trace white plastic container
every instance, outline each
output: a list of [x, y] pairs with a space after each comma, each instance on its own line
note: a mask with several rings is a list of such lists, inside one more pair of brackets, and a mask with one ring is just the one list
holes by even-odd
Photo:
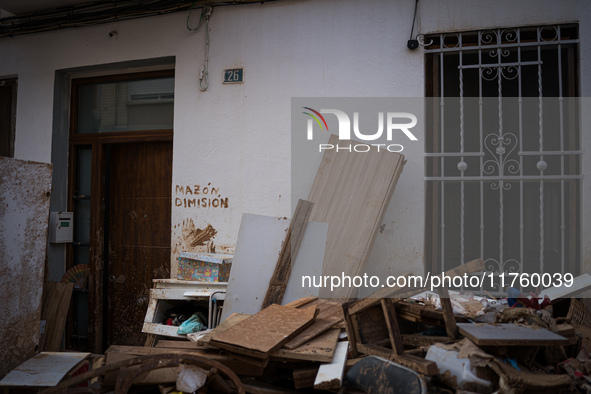
[[429, 348], [425, 359], [436, 362], [440, 375], [445, 375], [446, 371], [450, 375], [452, 383], [455, 377], [456, 389], [474, 391], [476, 387], [490, 388], [492, 382], [477, 377], [471, 366], [469, 359], [458, 358], [458, 352], [454, 351], [446, 350], [437, 346], [433, 345]]

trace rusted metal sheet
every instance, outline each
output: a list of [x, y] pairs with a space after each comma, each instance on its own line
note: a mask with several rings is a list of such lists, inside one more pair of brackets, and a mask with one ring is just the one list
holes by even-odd
[[52, 164], [40, 163], [0, 157], [0, 317], [0, 377], [35, 354], [39, 341], [41, 303], [46, 251], [52, 172]]
[[23, 363], [10, 372], [0, 382], [0, 387], [5, 386], [42, 387], [49, 387], [57, 385], [71, 369], [86, 358], [91, 353], [42, 352]]

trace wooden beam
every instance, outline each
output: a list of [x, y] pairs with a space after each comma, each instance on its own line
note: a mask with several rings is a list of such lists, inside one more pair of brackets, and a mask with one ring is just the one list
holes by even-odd
[[342, 385], [348, 349], [348, 341], [344, 342], [339, 342], [332, 361], [327, 364], [322, 364], [319, 369], [314, 382], [314, 389], [319, 390], [339, 389]]
[[382, 299], [381, 304], [385, 319], [388, 330], [389, 337], [391, 346], [393, 351], [396, 355], [400, 355], [404, 353], [404, 348], [402, 338], [399, 329], [395, 308], [391, 299]]
[[453, 309], [450, 298], [448, 290], [446, 287], [441, 287], [438, 291], [442, 307], [443, 315], [444, 320], [447, 334], [450, 338], [454, 339], [458, 339], [459, 333], [454, 316]]
[[291, 272], [292, 266], [292, 262], [295, 261], [313, 206], [312, 202], [300, 199], [297, 205], [283, 244], [274, 272], [270, 280], [266, 295], [262, 304], [261, 310], [275, 303], [281, 304]]

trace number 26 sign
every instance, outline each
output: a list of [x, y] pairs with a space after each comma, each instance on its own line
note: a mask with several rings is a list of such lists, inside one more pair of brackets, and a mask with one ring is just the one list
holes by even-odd
[[224, 72], [223, 83], [227, 84], [238, 83], [243, 83], [244, 81], [244, 69], [242, 68], [239, 68], [235, 69], [225, 69]]

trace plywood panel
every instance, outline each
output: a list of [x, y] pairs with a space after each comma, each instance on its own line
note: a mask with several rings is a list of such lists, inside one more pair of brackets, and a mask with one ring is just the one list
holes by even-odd
[[[405, 162], [403, 155], [374, 147], [368, 152], [349, 152], [345, 150], [326, 150], [310, 192], [308, 200], [314, 203], [309, 221], [329, 223], [326, 251], [322, 275], [347, 275], [352, 276], [362, 274], [372, 249], [376, 235]], [[333, 290], [321, 289], [320, 297], [349, 298], [355, 296], [356, 288], [339, 288]], [[338, 136], [332, 134], [328, 143], [335, 145], [339, 143]]]
[[538, 329], [521, 326], [514, 324], [482, 324], [458, 323], [457, 325], [461, 334], [473, 341], [476, 345], [483, 346], [543, 346], [564, 344], [568, 339], [545, 329]]
[[[302, 310], [274, 304], [261, 311], [212, 338], [210, 345], [226, 349], [251, 356], [263, 358], [267, 357], [296, 335], [313, 321], [316, 311], [315, 307]], [[242, 353], [241, 349], [245, 348], [246, 352]]]
[[41, 305], [47, 238], [52, 172], [52, 165], [0, 157], [0, 317], [0, 377], [4, 376], [9, 371], [34, 355], [39, 342]]

